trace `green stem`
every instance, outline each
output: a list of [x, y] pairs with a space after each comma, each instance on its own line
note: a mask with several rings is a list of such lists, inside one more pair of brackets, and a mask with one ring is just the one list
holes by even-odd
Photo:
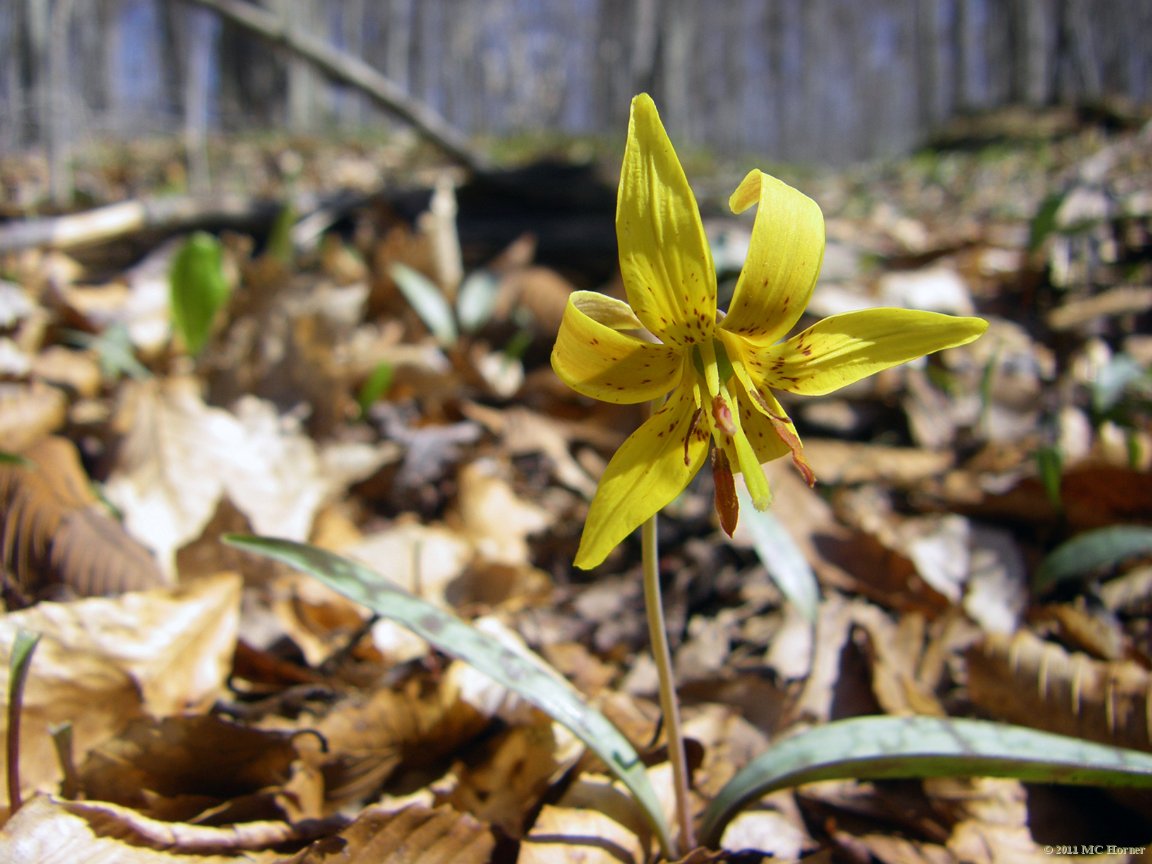
[[[672, 768], [680, 846], [685, 852], [696, 848], [689, 794], [688, 770], [666, 625], [663, 609], [659, 576], [657, 540], [657, 516], [653, 515], [641, 528], [644, 597], [652, 651], [658, 674], [659, 699], [666, 733], [668, 756]], [[674, 855], [680, 854], [672, 849]]]

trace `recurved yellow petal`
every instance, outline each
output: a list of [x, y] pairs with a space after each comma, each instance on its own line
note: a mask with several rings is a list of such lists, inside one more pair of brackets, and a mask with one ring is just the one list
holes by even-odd
[[757, 209], [748, 256], [734, 291], [733, 300], [721, 325], [724, 330], [739, 334], [760, 345], [770, 345], [787, 333], [799, 319], [810, 299], [822, 263], [825, 241], [823, 213], [814, 201], [781, 181], [754, 169], [745, 178], [730, 198], [730, 208], [737, 214], [756, 204]]
[[634, 97], [619, 190], [616, 224], [621, 272], [629, 303], [645, 326], [662, 341], [683, 346], [709, 339], [715, 325], [716, 283], [712, 260], [696, 202], [681, 165], [649, 95]]
[[969, 343], [984, 333], [988, 325], [984, 319], [902, 309], [879, 308], [830, 316], [785, 342], [758, 354], [756, 368], [748, 370], [768, 386], [803, 395], [823, 395], [883, 370], [933, 352]]
[[681, 351], [671, 346], [653, 344], [621, 330], [638, 329], [641, 325], [626, 303], [595, 292], [574, 291], [568, 301], [551, 357], [554, 371], [569, 387], [588, 397], [619, 404], [633, 404], [662, 397], [674, 388], [680, 380], [685, 361]]
[[693, 429], [696, 404], [689, 388], [680, 388], [668, 401], [631, 435], [617, 451], [606, 468], [590, 507], [575, 562], [579, 568], [588, 569], [599, 565], [612, 549], [634, 530], [683, 491], [702, 465], [708, 452], [709, 434], [704, 423], [698, 421]]

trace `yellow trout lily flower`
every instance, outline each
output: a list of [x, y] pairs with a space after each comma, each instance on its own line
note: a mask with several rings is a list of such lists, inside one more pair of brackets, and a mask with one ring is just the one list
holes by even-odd
[[621, 405], [664, 400], [611, 458], [591, 503], [575, 564], [583, 569], [598, 566], [618, 543], [682, 492], [703, 465], [712, 444], [717, 506], [722, 527], [731, 534], [737, 517], [733, 472], [741, 473], [756, 509], [766, 509], [772, 497], [761, 464], [789, 454], [810, 484], [815, 482], [794, 427], [772, 390], [808, 395], [826, 394], [882, 370], [935, 351], [968, 343], [986, 331], [985, 320], [901, 309], [874, 309], [832, 316], [781, 342], [800, 318], [810, 299], [822, 262], [825, 240], [823, 215], [815, 202], [782, 182], [755, 169], [749, 173], [729, 199], [735, 214], [757, 205], [748, 256], [726, 314], [718, 310], [716, 273], [694, 195], [650, 96], [641, 93], [633, 101], [619, 189], [616, 224], [621, 272], [628, 303], [591, 291], [574, 291], [567, 304], [552, 355], [553, 369], [568, 386], [586, 396]]

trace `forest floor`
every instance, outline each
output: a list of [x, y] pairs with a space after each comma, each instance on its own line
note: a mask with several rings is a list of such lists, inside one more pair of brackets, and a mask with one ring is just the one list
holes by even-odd
[[[6, 601], [0, 643], [6, 661], [19, 631], [41, 634], [23, 689], [17, 764], [21, 803], [0, 831], [0, 859], [15, 862], [644, 862], [650, 842], [594, 759], [554, 722], [467, 666], [302, 574], [224, 545], [221, 535], [239, 531], [306, 541], [360, 561], [408, 590], [546, 658], [627, 735], [664, 795], [668, 785], [641, 592], [639, 540], [628, 540], [590, 574], [571, 567], [590, 496], [606, 461], [640, 419], [637, 410], [585, 401], [559, 383], [547, 362], [566, 296], [575, 287], [620, 291], [614, 269], [612, 172], [539, 164], [497, 181], [468, 181], [401, 146], [271, 141], [219, 144], [211, 162], [216, 212], [75, 242], [5, 244], [15, 227], [45, 215], [46, 169], [35, 159], [0, 158], [0, 442], [24, 460], [0, 463], [0, 542]], [[747, 517], [731, 541], [719, 530], [704, 474], [660, 518], [660, 564], [699, 808], [773, 739], [839, 718], [877, 714], [988, 718], [1142, 750], [1152, 750], [1152, 565], [1146, 538], [1128, 546], [1101, 529], [1152, 524], [1152, 130], [1084, 126], [1057, 137], [986, 141], [837, 172], [775, 171], [822, 204], [829, 233], [823, 274], [805, 321], [869, 305], [905, 306], [988, 318], [981, 340], [875, 377], [834, 396], [787, 401], [819, 483], [811, 490], [784, 460], [770, 466], [776, 505], [762, 521]], [[1152, 805], [1145, 795], [995, 779], [942, 779], [824, 782], [767, 795], [727, 830], [728, 860], [1039, 862], [1068, 847], [1101, 861], [1135, 860], [1152, 839]], [[200, 219], [220, 238], [232, 297], [196, 358], [171, 336], [167, 272], [188, 228]], [[104, 152], [76, 170], [77, 212], [123, 200], [179, 198], [188, 180], [170, 144], [139, 144]], [[751, 164], [692, 166], [724, 291], [731, 290], [752, 223], [726, 215], [720, 204]], [[797, 568], [811, 568], [821, 588], [812, 623], [777, 587]], [[1057, 563], [1052, 552], [1076, 537], [1099, 540]], [[292, 221], [252, 202], [294, 200]]]

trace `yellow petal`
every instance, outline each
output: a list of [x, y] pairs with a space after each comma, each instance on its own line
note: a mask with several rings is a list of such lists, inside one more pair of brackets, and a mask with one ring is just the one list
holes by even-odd
[[[754, 407], [750, 399], [741, 398], [737, 400], [740, 408], [741, 426], [753, 449], [759, 463], [763, 464], [789, 454], [790, 449], [764, 411]], [[778, 409], [777, 417], [787, 417], [782, 408], [768, 392], [766, 405]]]
[[626, 149], [621, 173], [616, 222], [621, 272], [629, 303], [645, 326], [662, 341], [680, 345], [692, 344], [709, 338], [715, 325], [716, 301], [716, 280], [710, 251], [694, 196], [651, 98], [643, 93], [633, 100]]
[[814, 201], [781, 181], [754, 169], [745, 178], [729, 200], [732, 211], [739, 213], [754, 205], [758, 205], [747, 259], [734, 291], [733, 300], [721, 327], [765, 346], [776, 342], [792, 328], [807, 306], [821, 266], [825, 242], [824, 220], [819, 207]]
[[982, 319], [903, 309], [880, 308], [836, 315], [823, 320], [783, 343], [759, 353], [750, 363], [752, 376], [765, 385], [803, 395], [824, 395], [880, 371], [936, 351], [969, 343], [981, 335], [989, 325]]
[[683, 491], [704, 462], [708, 449], [709, 437], [706, 424], [697, 413], [694, 396], [688, 388], [681, 388], [674, 393], [667, 403], [633, 433], [618, 450], [607, 466], [589, 510], [575, 564], [582, 569], [594, 567], [601, 563], [612, 549], [634, 530]]
[[632, 404], [659, 398], [671, 391], [680, 381], [685, 362], [681, 351], [671, 346], [652, 344], [620, 329], [638, 329], [641, 325], [626, 303], [595, 292], [580, 291], [572, 293], [567, 304], [552, 355], [552, 368], [568, 386], [585, 396], [619, 404]]

